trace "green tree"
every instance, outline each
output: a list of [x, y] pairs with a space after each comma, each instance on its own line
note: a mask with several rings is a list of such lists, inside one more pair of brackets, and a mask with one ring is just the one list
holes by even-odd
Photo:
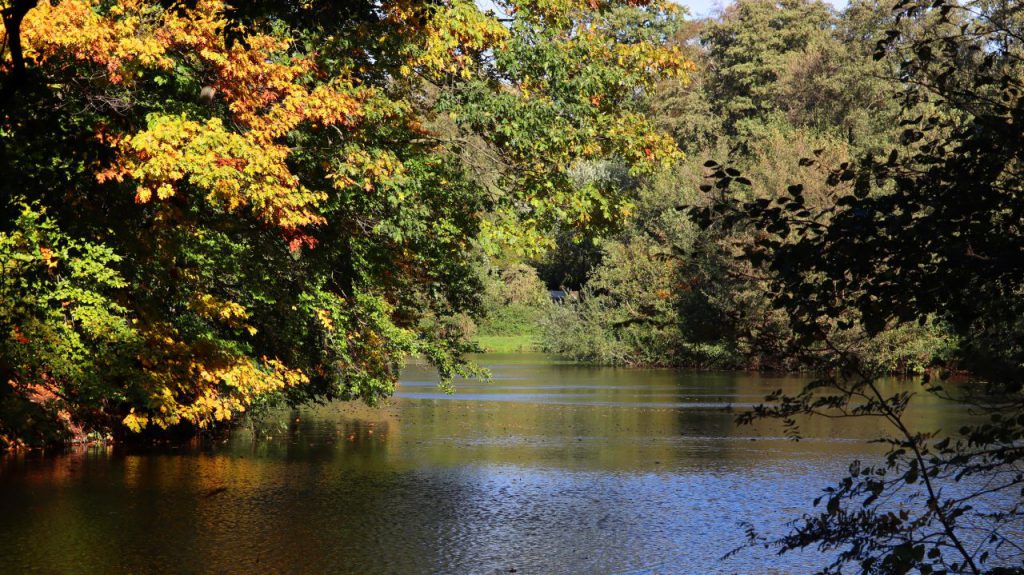
[[[898, 71], [892, 63], [871, 58], [877, 40], [885, 37], [883, 26], [893, 22], [889, 10], [871, 2], [856, 3], [841, 15], [832, 14], [823, 4], [810, 2], [745, 2], [729, 9], [719, 18], [679, 28], [673, 42], [700, 67], [689, 82], [662, 81], [646, 104], [656, 122], [672, 133], [689, 157], [655, 179], [617, 179], [615, 186], [640, 188], [638, 207], [622, 232], [612, 234], [603, 245], [603, 258], [593, 260], [591, 272], [574, 274], [589, 277], [586, 300], [560, 310], [557, 319], [549, 323], [548, 348], [579, 359], [666, 365], [698, 365], [784, 371], [801, 367], [786, 313], [772, 307], [765, 278], [746, 263], [736, 261], [733, 254], [754, 244], [758, 230], [694, 233], [684, 219], [668, 215], [676, 204], [707, 202], [710, 190], [694, 195], [703, 170], [694, 158], [729, 157], [751, 183], [744, 191], [746, 199], [768, 199], [791, 182], [798, 159], [818, 153], [824, 161], [838, 165], [856, 154], [879, 149], [895, 141], [898, 106], [896, 100]], [[932, 326], [918, 330], [907, 329], [887, 340], [864, 338], [863, 348], [874, 360], [896, 372], [916, 371], [950, 347], [944, 333]], [[825, 184], [827, 170], [807, 165], [800, 176], [807, 182], [803, 195], [810, 209], [825, 208], [836, 201], [836, 189]], [[656, 342], [628, 335], [620, 328], [661, 330]], [[670, 275], [647, 273], [665, 267], [654, 259], [675, 259]], [[565, 337], [563, 330], [589, 331], [599, 337]], [[650, 294], [662, 292], [665, 306], [650, 306]], [[571, 327], [573, 313], [592, 328]], [[618, 277], [614, 289], [604, 284]]]
[[711, 22], [702, 30], [701, 41], [708, 53], [707, 88], [716, 113], [723, 118], [728, 134], [734, 136], [756, 133], [757, 125], [781, 111], [785, 99], [783, 87], [779, 81], [787, 72], [794, 57], [807, 57], [807, 52], [827, 40], [835, 23], [831, 10], [824, 2], [801, 0], [741, 0], [725, 9], [720, 19]]
[[482, 303], [484, 314], [477, 322], [477, 334], [487, 336], [501, 336], [534, 335], [550, 304], [550, 299], [548, 291], [533, 267], [523, 263], [510, 263], [501, 267], [488, 269], [485, 273]]

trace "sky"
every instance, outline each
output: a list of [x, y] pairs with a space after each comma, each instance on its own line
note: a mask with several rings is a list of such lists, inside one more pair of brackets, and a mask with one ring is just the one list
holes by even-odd
[[[699, 17], [708, 16], [717, 12], [722, 8], [732, 2], [725, 0], [671, 0], [679, 4], [688, 7], [691, 17]], [[828, 3], [840, 9], [846, 6], [848, 0], [824, 0]]]
[[[697, 18], [711, 15], [718, 12], [722, 8], [731, 3], [731, 0], [670, 0], [676, 3], [688, 7], [691, 17]], [[845, 7], [848, 0], [824, 0], [828, 3], [840, 9]], [[494, 6], [490, 0], [477, 0], [477, 5], [486, 8], [493, 8]]]

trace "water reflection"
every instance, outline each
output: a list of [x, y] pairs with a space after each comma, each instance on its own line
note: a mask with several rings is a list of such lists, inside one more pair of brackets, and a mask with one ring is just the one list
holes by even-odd
[[[801, 380], [740, 375], [598, 369], [546, 363], [535, 356], [500, 356], [487, 359], [495, 375], [493, 383], [461, 382], [453, 397], [435, 393], [433, 374], [423, 366], [411, 366], [393, 403], [379, 411], [345, 403], [279, 413], [265, 424], [265, 437], [243, 429], [224, 442], [141, 454], [94, 448], [58, 457], [16, 456], [0, 461], [0, 573], [473, 573], [595, 574], [600, 573], [800, 573], [821, 558], [745, 552], [725, 562], [719, 557], [743, 541], [738, 521], [777, 526], [799, 514], [829, 477], [839, 475], [850, 459], [875, 455], [861, 440], [878, 434], [877, 422], [819, 420], [804, 425], [806, 440], [794, 444], [771, 426], [736, 428], [732, 410], [755, 402], [776, 387], [794, 389]], [[922, 400], [911, 415], [919, 425], [950, 426], [959, 416], [938, 402]]]

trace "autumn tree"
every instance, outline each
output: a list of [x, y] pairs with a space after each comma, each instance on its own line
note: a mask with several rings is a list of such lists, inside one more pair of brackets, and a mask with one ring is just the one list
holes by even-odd
[[44, 441], [46, 428], [132, 431], [177, 426], [200, 428], [235, 417], [259, 398], [380, 400], [392, 393], [403, 356], [422, 353], [438, 367], [445, 382], [455, 373], [474, 373], [462, 355], [470, 347], [446, 319], [478, 309], [478, 286], [470, 251], [509, 246], [526, 251], [542, 248], [552, 221], [565, 220], [579, 226], [604, 226], [632, 208], [628, 190], [581, 183], [571, 176], [580, 165], [616, 160], [639, 177], [678, 151], [633, 104], [664, 75], [684, 76], [691, 65], [664, 40], [677, 21], [673, 7], [657, 2], [524, 1], [499, 3], [505, 14], [483, 13], [471, 0], [362, 2], [257, 2], [234, 8], [218, 0], [184, 2], [67, 0], [4, 6], [7, 43], [0, 75], [4, 97], [0, 120], [3, 204], [0, 231], [0, 432], [10, 440]]

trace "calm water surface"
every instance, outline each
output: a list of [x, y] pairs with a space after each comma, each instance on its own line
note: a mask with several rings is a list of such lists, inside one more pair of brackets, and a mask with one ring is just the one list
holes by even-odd
[[[424, 366], [411, 365], [391, 406], [375, 410], [347, 403], [282, 412], [264, 422], [265, 437], [243, 429], [225, 441], [141, 454], [97, 447], [59, 456], [15, 456], [0, 461], [0, 573], [108, 574], [265, 573], [396, 574], [657, 574], [806, 573], [822, 559], [812, 553], [777, 557], [772, 550], [745, 550], [723, 561], [722, 556], [743, 542], [742, 521], [776, 532], [806, 509], [821, 487], [842, 474], [850, 460], [878, 454], [863, 441], [880, 433], [877, 423], [814, 421], [803, 429], [807, 439], [795, 444], [770, 427], [735, 427], [733, 414], [776, 388], [796, 389], [801, 380], [747, 375], [588, 368], [555, 363], [538, 355], [488, 355], [481, 360], [495, 375], [491, 383], [460, 382], [454, 396], [437, 392], [435, 375]], [[945, 427], [958, 416], [942, 404], [923, 399], [910, 415], [918, 424]]]

